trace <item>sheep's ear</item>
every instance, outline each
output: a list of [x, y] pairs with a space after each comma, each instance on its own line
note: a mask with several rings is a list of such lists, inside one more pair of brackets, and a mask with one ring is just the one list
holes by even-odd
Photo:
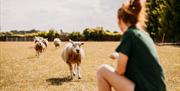
[[69, 42], [72, 42], [71, 38], [70, 40], [69, 38]]
[[70, 38], [69, 41], [69, 42], [73, 44], [73, 42]]

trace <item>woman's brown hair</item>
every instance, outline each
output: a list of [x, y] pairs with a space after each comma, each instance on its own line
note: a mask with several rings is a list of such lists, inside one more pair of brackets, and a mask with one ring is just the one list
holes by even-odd
[[136, 26], [136, 24], [139, 23], [141, 28], [144, 28], [142, 29], [146, 28], [146, 23], [145, 25], [146, 19], [146, 13], [144, 4], [139, 0], [130, 0], [129, 2], [122, 5], [122, 6], [118, 11], [118, 18], [119, 20], [123, 20], [126, 24], [131, 24], [129, 25], [137, 27]]

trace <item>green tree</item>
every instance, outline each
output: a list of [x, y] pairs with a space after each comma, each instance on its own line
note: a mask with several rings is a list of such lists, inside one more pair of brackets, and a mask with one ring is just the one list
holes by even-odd
[[148, 0], [147, 3], [147, 7], [149, 8], [148, 13], [149, 17], [148, 20], [149, 20], [147, 29], [151, 36], [155, 38], [152, 39], [158, 40], [160, 41], [165, 34], [165, 41], [170, 42], [179, 42], [180, 40], [180, 26], [179, 28], [180, 20], [180, 1], [176, 0]]
[[39, 32], [38, 31], [37, 36], [43, 37], [47, 37], [47, 32]]
[[176, 42], [180, 42], [180, 25], [179, 27], [180, 21], [180, 1], [178, 0], [166, 0], [165, 5], [166, 6], [163, 13], [162, 17], [162, 21], [160, 21], [161, 27], [162, 25], [162, 30], [164, 30], [164, 32], [166, 35], [165, 37], [167, 41]]
[[47, 37], [49, 41], [53, 41], [54, 38], [56, 33], [54, 29], [50, 29], [47, 34]]
[[84, 36], [79, 32], [73, 32], [69, 34], [69, 38], [75, 41], [80, 41], [84, 40]]
[[120, 39], [120, 35], [121, 37], [120, 33], [116, 32], [112, 32], [108, 30], [104, 30], [102, 27], [98, 27], [96, 28], [87, 28], [83, 31], [84, 37], [85, 35], [86, 40], [101, 41], [119, 41]]

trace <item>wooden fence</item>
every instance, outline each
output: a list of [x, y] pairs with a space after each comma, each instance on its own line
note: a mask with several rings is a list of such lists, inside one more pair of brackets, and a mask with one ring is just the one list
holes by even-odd
[[35, 39], [32, 37], [22, 37], [8, 36], [2, 36], [1, 38], [0, 36], [0, 41], [33, 41]]

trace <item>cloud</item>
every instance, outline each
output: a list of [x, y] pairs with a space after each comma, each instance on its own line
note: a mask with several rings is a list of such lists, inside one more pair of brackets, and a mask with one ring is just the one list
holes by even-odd
[[116, 24], [116, 12], [119, 7], [121, 3], [121, 1], [117, 0], [5, 0], [1, 0], [2, 4], [1, 22], [1, 26], [2, 30], [10, 30], [14, 29], [27, 30], [34, 29], [32, 28], [43, 30], [47, 30], [51, 28], [58, 29], [62, 29], [65, 31], [82, 31], [84, 28], [89, 27], [103, 26], [103, 27], [114, 30], [118, 30], [118, 28]]

